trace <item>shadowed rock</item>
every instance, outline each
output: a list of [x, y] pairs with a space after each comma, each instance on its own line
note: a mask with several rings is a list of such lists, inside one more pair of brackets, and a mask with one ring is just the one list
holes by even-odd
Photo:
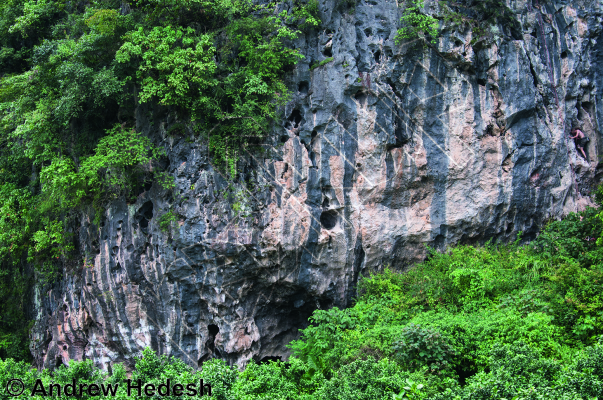
[[[51, 367], [74, 360], [90, 359], [105, 370], [114, 362], [125, 362], [128, 369], [145, 346], [178, 357], [195, 368], [213, 356], [242, 365], [252, 358], [259, 360], [287, 359], [290, 351], [284, 346], [298, 336], [314, 309], [349, 306], [360, 276], [387, 266], [401, 270], [426, 257], [426, 244], [442, 249], [451, 244], [514, 240], [520, 230], [529, 241], [548, 218], [558, 218], [589, 203], [588, 192], [596, 180], [601, 143], [599, 121], [603, 121], [603, 43], [600, 1], [548, 1], [538, 9], [521, 0], [511, 2], [523, 29], [507, 36], [499, 32], [492, 40], [472, 42], [472, 31], [456, 32], [446, 29], [435, 46], [393, 43], [402, 10], [389, 0], [359, 1], [352, 14], [328, 0], [320, 3], [321, 29], [299, 37], [294, 45], [307, 56], [286, 79], [293, 96], [268, 141], [268, 151], [244, 153], [235, 187], [243, 196], [227, 191], [231, 182], [211, 164], [203, 137], [167, 135], [172, 120], [148, 105], [137, 109], [137, 128], [166, 149], [170, 174], [177, 178], [174, 191], [164, 191], [156, 184], [146, 188], [133, 205], [119, 199], [110, 205], [101, 228], [92, 225], [92, 216], [83, 216], [79, 230], [80, 253], [92, 258], [92, 266], [65, 271], [64, 279], [50, 287], [37, 288], [35, 302], [38, 311], [30, 345], [38, 366]], [[591, 140], [587, 148], [588, 162], [577, 155], [572, 141], [566, 139], [572, 124], [578, 124]], [[167, 231], [160, 229], [159, 219], [171, 209], [178, 218]], [[329, 57], [334, 60], [309, 71], [310, 64]], [[246, 215], [232, 211], [235, 200], [249, 211]], [[539, 32], [538, 13], [542, 13], [545, 35]], [[156, 113], [153, 123], [145, 116]]]

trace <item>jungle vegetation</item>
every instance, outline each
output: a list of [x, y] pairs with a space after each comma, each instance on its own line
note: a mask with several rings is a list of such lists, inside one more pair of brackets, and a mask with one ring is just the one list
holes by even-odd
[[[103, 207], [119, 196], [133, 202], [146, 184], [155, 182], [167, 188], [174, 184], [162, 168], [163, 147], [136, 131], [136, 119], [142, 105], [168, 108], [178, 122], [170, 128], [186, 126], [207, 140], [215, 163], [233, 176], [240, 153], [266, 135], [279, 110], [289, 97], [282, 73], [303, 57], [290, 43], [302, 30], [318, 26], [316, 0], [254, 3], [248, 0], [103, 0], [79, 1], [57, 0], [8, 0], [0, 2], [0, 357], [27, 358], [26, 298], [30, 298], [34, 278], [51, 281], [64, 266], [87, 261], [75, 260], [74, 224], [83, 214], [94, 215], [95, 225], [100, 223]], [[174, 217], [170, 213], [161, 222], [163, 231]]]
[[[427, 399], [446, 400], [554, 399], [591, 400], [603, 397], [603, 248], [600, 240], [603, 228], [600, 211], [590, 208], [548, 225], [537, 239], [528, 244], [457, 246], [443, 252], [433, 251], [429, 259], [405, 272], [384, 271], [361, 279], [355, 304], [347, 309], [316, 310], [300, 339], [289, 344], [294, 354], [286, 361], [250, 362], [242, 372], [218, 359], [208, 360], [198, 372], [177, 359], [159, 356], [147, 348], [139, 357], [131, 378], [158, 385], [167, 381], [184, 385], [202, 380], [212, 386], [212, 397], [221, 400], [302, 399], [341, 400]], [[0, 362], [0, 386], [4, 388], [10, 378], [21, 377], [30, 392], [36, 379], [63, 385], [75, 379], [84, 384], [119, 384], [116, 398], [127, 398], [124, 366], [112, 365], [112, 374], [106, 374], [93, 366], [92, 361], [72, 362], [53, 371], [32, 369], [28, 362], [6, 359]]]
[[[241, 152], [266, 135], [289, 96], [282, 75], [303, 57], [290, 43], [301, 31], [319, 26], [317, 0], [255, 3], [245, 0], [5, 0], [0, 3], [0, 354], [0, 389], [13, 377], [21, 377], [30, 389], [37, 378], [66, 384], [75, 378], [81, 383], [122, 382], [126, 376], [123, 366], [115, 365], [109, 375], [93, 367], [91, 361], [73, 362], [54, 371], [37, 371], [29, 367], [27, 305], [35, 279], [52, 281], [61, 267], [85, 261], [75, 259], [74, 224], [86, 212], [99, 223], [104, 205], [120, 196], [133, 202], [143, 186], [153, 181], [168, 188], [174, 183], [161, 167], [162, 147], [136, 130], [137, 111], [141, 105], [168, 107], [182, 124], [208, 140], [215, 161], [234, 176]], [[428, 260], [403, 273], [388, 270], [361, 280], [353, 308], [315, 311], [301, 338], [290, 345], [294, 355], [286, 362], [251, 363], [242, 371], [219, 360], [207, 361], [199, 372], [174, 359], [159, 356], [147, 349], [141, 354], [132, 376], [148, 382], [170, 379], [183, 383], [201, 378], [211, 383], [217, 399], [591, 399], [603, 396], [603, 334], [601, 214], [594, 208], [549, 224], [537, 239], [528, 244], [459, 246], [442, 253], [432, 252]], [[499, 24], [511, 17], [500, 0], [465, 0], [443, 6], [436, 19], [467, 26], [485, 34], [484, 24]], [[423, 1], [411, 1], [403, 14], [401, 40], [420, 34], [431, 40], [437, 38], [436, 21], [425, 12]], [[170, 211], [160, 222], [165, 230], [175, 217]]]

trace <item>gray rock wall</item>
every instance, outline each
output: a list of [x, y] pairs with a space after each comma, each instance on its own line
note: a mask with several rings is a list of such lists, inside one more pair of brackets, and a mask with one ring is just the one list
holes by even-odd
[[[603, 4], [602, 0], [545, 1], [508, 0], [522, 25], [520, 33], [498, 26], [494, 39], [471, 44], [471, 32], [445, 30], [435, 46], [393, 43], [402, 11], [393, 0], [359, 0], [353, 11], [335, 0], [320, 1], [321, 30], [301, 36], [295, 45], [307, 56], [287, 78], [294, 95], [263, 153], [246, 153], [240, 164], [242, 173], [225, 198], [230, 182], [211, 164], [203, 138], [166, 133], [175, 122], [164, 110], [138, 107], [138, 128], [167, 150], [170, 171], [176, 178], [176, 189], [169, 193], [154, 183], [132, 205], [123, 200], [112, 203], [100, 228], [92, 225], [90, 215], [82, 218], [79, 234], [82, 255], [91, 254], [91, 264], [66, 270], [63, 281], [36, 291], [37, 318], [32, 334], [32, 351], [39, 366], [49, 367], [86, 357], [105, 369], [117, 361], [133, 367], [133, 359], [146, 345], [196, 366], [214, 356], [242, 365], [251, 358], [288, 357], [287, 343], [298, 336], [314, 309], [349, 305], [360, 275], [389, 266], [400, 270], [425, 257], [427, 244], [441, 249], [451, 244], [514, 239], [520, 230], [529, 240], [545, 222], [590, 204], [588, 195], [597, 178], [601, 148], [600, 123], [603, 119], [603, 36], [601, 28]], [[588, 161], [579, 156], [567, 132], [578, 121], [589, 138]], [[166, 233], [160, 229], [159, 218], [171, 209], [180, 217]], [[330, 57], [334, 60], [310, 71], [310, 65]]]

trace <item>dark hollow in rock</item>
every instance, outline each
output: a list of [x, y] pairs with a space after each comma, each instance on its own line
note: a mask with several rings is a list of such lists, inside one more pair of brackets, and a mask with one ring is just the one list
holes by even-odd
[[208, 325], [208, 331], [211, 338], [213, 335], [214, 339], [215, 337], [219, 332], [219, 328], [217, 325], [212, 324]]
[[321, 213], [320, 220], [321, 224], [325, 229], [329, 230], [334, 228], [337, 224], [338, 219], [338, 215], [337, 211], [333, 210], [329, 210]]
[[366, 106], [367, 100], [367, 95], [365, 92], [361, 91], [359, 92], [357, 92], [354, 96], [355, 100], [357, 100], [360, 104], [362, 107]]
[[148, 221], [149, 220], [153, 218], [153, 203], [150, 201], [146, 201], [141, 207], [138, 212], [140, 214], [145, 217]]
[[211, 324], [209, 325], [208, 326], [208, 338], [206, 342], [206, 348], [210, 354], [212, 356], [215, 351], [215, 339], [217, 335], [219, 332], [219, 328], [217, 325]]
[[149, 220], [153, 219], [153, 205], [152, 201], [147, 201], [140, 207], [136, 214], [134, 223], [132, 224], [135, 226], [137, 220], [139, 226], [145, 234], [149, 224]]
[[294, 127], [296, 127], [301, 123], [302, 117], [300, 111], [297, 109], [294, 109], [289, 117], [289, 121], [293, 123]]
[[215, 340], [216, 336], [219, 332], [219, 327], [213, 323], [208, 326], [208, 337], [205, 343], [205, 355], [198, 360], [198, 367], [201, 367], [205, 361], [215, 357], [216, 352], [215, 345]]
[[298, 85], [298, 92], [303, 95], [307, 94], [309, 90], [309, 82], [307, 81], [301, 81]]
[[381, 53], [378, 49], [374, 54], [374, 59], [376, 63], [379, 63], [380, 61]]
[[440, 234], [435, 237], [434, 242], [435, 246], [434, 247], [438, 249], [443, 249], [446, 241], [445, 235]]

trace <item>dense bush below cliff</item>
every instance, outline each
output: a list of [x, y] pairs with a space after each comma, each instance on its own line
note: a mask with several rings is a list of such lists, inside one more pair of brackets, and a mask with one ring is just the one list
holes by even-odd
[[[173, 384], [199, 383], [199, 378], [212, 385], [212, 397], [219, 399], [441, 399], [591, 399], [603, 395], [603, 306], [601, 297], [603, 278], [603, 248], [594, 239], [601, 236], [602, 224], [597, 210], [589, 209], [548, 225], [538, 239], [530, 244], [480, 247], [460, 246], [442, 254], [435, 251], [427, 261], [404, 273], [386, 272], [361, 280], [358, 299], [353, 307], [346, 309], [317, 310], [311, 318], [312, 325], [303, 331], [301, 339], [290, 344], [295, 355], [286, 362], [251, 363], [241, 372], [217, 359], [204, 364], [202, 371], [195, 371], [179, 360], [160, 357], [147, 348], [137, 363], [131, 379], [158, 385], [170, 379]], [[117, 396], [127, 397], [126, 373], [121, 365], [114, 365], [109, 376], [95, 369], [91, 361], [75, 362], [51, 372], [31, 370], [27, 363], [9, 360], [0, 362], [0, 383], [4, 389], [10, 378], [23, 379], [26, 389], [23, 395], [28, 398], [38, 378], [47, 388], [50, 381], [64, 385], [75, 379], [80, 383], [119, 384]]]

